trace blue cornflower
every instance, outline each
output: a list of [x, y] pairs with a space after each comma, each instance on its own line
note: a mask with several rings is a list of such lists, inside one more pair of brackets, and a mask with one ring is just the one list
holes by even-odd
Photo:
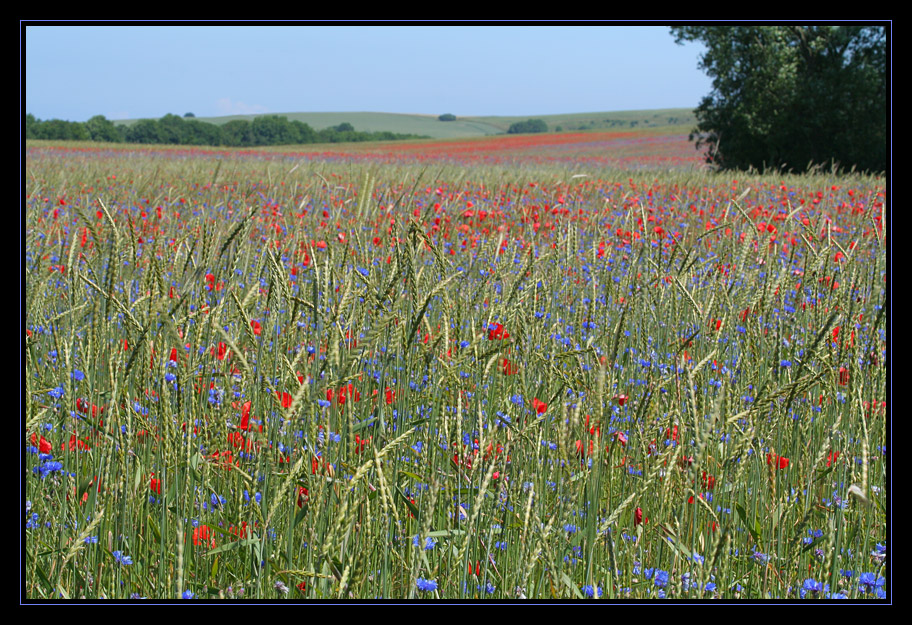
[[38, 473], [42, 479], [46, 478], [51, 473], [63, 470], [63, 463], [56, 461], [48, 461], [32, 469], [34, 473]]
[[82, 371], [78, 370], [74, 370], [71, 375], [72, 379], [73, 379], [77, 381], [82, 381], [85, 377], [85, 375]]
[[182, 594], [181, 598], [187, 600], [192, 599], [195, 597], [195, 593], [194, 593], [189, 590], [185, 590]]
[[792, 366], [792, 365], [791, 361], [787, 360], [781, 360], [780, 362], [780, 366], [784, 368], [788, 368]]
[[654, 584], [659, 587], [663, 588], [667, 586], [669, 579], [669, 572], [662, 570], [656, 570], [654, 574]]
[[861, 574], [858, 579], [859, 583], [859, 592], [870, 593], [876, 592], [874, 590], [881, 587], [884, 585], [885, 581], [883, 577], [878, 577], [873, 573], [867, 572]]
[[47, 392], [55, 399], [60, 399], [65, 395], [65, 390], [61, 385]]
[[87, 544], [91, 544], [98, 543], [98, 537], [96, 536], [89, 536], [84, 539], [84, 543]]
[[417, 588], [422, 591], [428, 592], [432, 592], [436, 590], [438, 586], [436, 580], [426, 580], [422, 578], [418, 578], [416, 581]]
[[875, 563], [880, 563], [884, 561], [886, 556], [886, 545], [878, 543], [875, 548], [870, 554]]
[[586, 596], [591, 598], [593, 597], [597, 598], [601, 596], [604, 590], [599, 586], [594, 587], [590, 585], [582, 586], [582, 591]]
[[[433, 549], [436, 544], [436, 540], [430, 537], [426, 537], [424, 544], [424, 550], [429, 550]], [[412, 542], [415, 547], [419, 547], [421, 543], [420, 535], [416, 534], [413, 538]]]
[[824, 591], [825, 587], [823, 583], [810, 578], [804, 580], [800, 593], [800, 597], [804, 598], [808, 592], [813, 593], [815, 597], [820, 592]]
[[571, 534], [576, 532], [577, 530], [577, 526], [572, 524], [565, 524], [563, 527], [564, 531]]
[[115, 551], [112, 553], [117, 563], [125, 566], [133, 564], [132, 557], [125, 555], [120, 551]]

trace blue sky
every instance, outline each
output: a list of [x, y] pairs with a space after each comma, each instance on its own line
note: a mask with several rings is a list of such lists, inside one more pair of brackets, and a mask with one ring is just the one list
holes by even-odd
[[38, 24], [25, 27], [25, 111], [39, 118], [83, 121], [99, 113], [111, 119], [140, 118], [192, 112], [200, 117], [259, 113], [363, 111], [460, 115], [525, 115], [693, 107], [712, 89], [710, 79], [697, 68], [702, 44], [676, 45], [667, 26], [433, 26], [423, 25], [401, 26], [214, 26], [158, 25], [54, 26]]

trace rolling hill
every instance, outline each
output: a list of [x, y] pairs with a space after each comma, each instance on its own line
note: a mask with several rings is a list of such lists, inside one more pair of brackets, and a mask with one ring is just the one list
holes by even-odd
[[[365, 112], [327, 112], [269, 113], [305, 123], [318, 130], [348, 122], [358, 131], [371, 132], [387, 131], [396, 133], [421, 135], [437, 139], [478, 137], [505, 133], [511, 124], [532, 118], [544, 120], [551, 131], [612, 130], [678, 127], [680, 132], [689, 132], [696, 123], [692, 109], [680, 108], [676, 109], [581, 113], [552, 115], [463, 117], [457, 115], [456, 121], [441, 122], [436, 115]], [[238, 119], [252, 120], [258, 115], [235, 115], [218, 117], [197, 117], [200, 121], [221, 124]], [[128, 125], [138, 120], [119, 120], [114, 123]]]

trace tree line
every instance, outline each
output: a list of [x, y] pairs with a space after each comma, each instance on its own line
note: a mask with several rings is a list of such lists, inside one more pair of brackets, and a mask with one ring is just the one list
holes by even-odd
[[102, 115], [97, 115], [85, 122], [74, 122], [55, 119], [41, 121], [30, 114], [26, 115], [25, 134], [27, 139], [100, 141], [100, 142], [243, 147], [321, 143], [384, 141], [425, 138], [419, 135], [394, 133], [386, 131], [374, 132], [357, 131], [347, 122], [318, 131], [298, 120], [289, 120], [285, 117], [273, 115], [258, 116], [251, 121], [245, 119], [233, 120], [221, 125], [201, 121], [188, 114], [185, 118], [170, 113], [159, 119], [141, 119], [130, 125], [116, 125]]

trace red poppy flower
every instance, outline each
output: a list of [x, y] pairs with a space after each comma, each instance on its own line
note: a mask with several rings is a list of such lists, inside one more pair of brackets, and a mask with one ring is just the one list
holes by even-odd
[[[359, 402], [361, 397], [359, 390], [355, 388], [353, 384], [350, 383], [343, 386], [339, 389], [338, 403], [343, 406], [349, 398], [354, 402]], [[328, 391], [327, 395], [327, 399], [331, 401], [331, 397]]]
[[260, 335], [261, 333], [261, 325], [258, 321], [254, 320], [251, 320], [250, 323], [251, 326], [255, 335]]
[[505, 331], [503, 325], [499, 323], [493, 323], [488, 326], [488, 340], [500, 340], [505, 339], [510, 337], [509, 333]]
[[248, 525], [246, 521], [243, 521], [239, 527], [233, 525], [229, 527], [229, 533], [239, 538], [246, 538], [248, 533]]
[[66, 444], [61, 444], [61, 450], [65, 450], [68, 446], [69, 451], [76, 451], [77, 449], [80, 451], [88, 451], [92, 448], [88, 445], [87, 439], [83, 440], [78, 439], [74, 433], [70, 438], [68, 445]]
[[715, 485], [715, 477], [711, 475], [707, 475], [707, 474], [704, 470], [702, 473], [702, 479], [705, 490], [713, 490]]
[[787, 468], [789, 464], [789, 459], [784, 457], [777, 456], [776, 454], [767, 453], [766, 458], [768, 465], [774, 466], [778, 466], [778, 469], [782, 470]]
[[[576, 455], [582, 457], [584, 454], [584, 443], [580, 440], [576, 440], [575, 443]], [[589, 443], [589, 447], [588, 452], [584, 455], [592, 455], [594, 451], [594, 441], [590, 440]]]
[[634, 512], [634, 527], [635, 527], [641, 524], [646, 524], [650, 521], [648, 517], [644, 517], [642, 509], [639, 507], [637, 507]]
[[539, 400], [538, 398], [534, 398], [532, 402], [533, 406], [538, 414], [544, 414], [547, 409], [547, 404]]
[[839, 384], [843, 386], [847, 385], [849, 381], [850, 373], [849, 375], [849, 370], [842, 366], [839, 370]]
[[161, 494], [161, 481], [156, 478], [154, 473], [152, 472], [150, 482], [150, 490], [157, 494]]
[[211, 548], [215, 548], [216, 544], [214, 536], [214, 531], [206, 525], [202, 525], [193, 529], [193, 542], [195, 546], [205, 545], [208, 544]]
[[505, 375], [513, 375], [517, 373], [519, 366], [513, 363], [506, 358], [503, 358], [501, 371]]
[[361, 439], [360, 435], [356, 434], [355, 437], [355, 453], [360, 454], [364, 449], [364, 447], [371, 443], [372, 437], [365, 439]]
[[283, 393], [276, 392], [277, 397], [280, 399], [283, 408], [287, 408], [291, 407], [293, 400], [293, 396], [286, 392], [281, 392]]
[[301, 486], [298, 488], [297, 505], [300, 509], [309, 502], [309, 490], [305, 487]]
[[31, 437], [31, 441], [33, 445], [38, 447], [39, 453], [44, 454], [50, 454], [52, 450], [51, 442], [49, 442], [42, 436], [38, 440], [38, 435], [34, 432]]

